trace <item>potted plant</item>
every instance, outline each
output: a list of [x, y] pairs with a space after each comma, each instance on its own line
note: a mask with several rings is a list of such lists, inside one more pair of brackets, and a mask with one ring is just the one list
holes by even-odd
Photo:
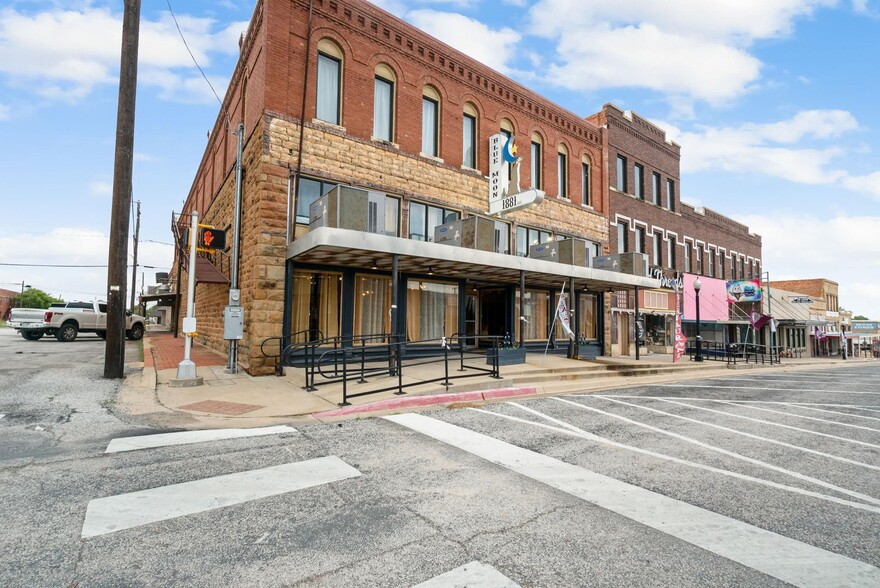
[[574, 359], [592, 359], [602, 355], [602, 349], [598, 342], [594, 340], [588, 340], [582, 336], [578, 338], [574, 347]]
[[519, 347], [518, 343], [513, 340], [509, 333], [506, 333], [499, 347], [487, 350], [487, 364], [493, 364], [496, 352], [498, 356], [498, 366], [504, 366], [525, 363], [526, 357], [526, 349]]

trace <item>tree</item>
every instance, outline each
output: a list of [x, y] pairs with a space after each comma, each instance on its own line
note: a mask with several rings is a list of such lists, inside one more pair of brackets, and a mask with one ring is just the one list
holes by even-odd
[[63, 300], [55, 298], [40, 289], [34, 288], [23, 291], [25, 292], [17, 297], [17, 306], [21, 307], [45, 309], [55, 302], [63, 302]]
[[866, 317], [862, 315], [858, 315], [853, 317], [853, 320], [871, 320]]

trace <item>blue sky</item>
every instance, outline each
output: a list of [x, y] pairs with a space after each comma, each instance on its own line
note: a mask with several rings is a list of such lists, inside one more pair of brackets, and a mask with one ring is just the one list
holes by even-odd
[[[880, 3], [873, 0], [479, 0], [375, 0], [377, 4], [581, 116], [589, 116], [608, 101], [653, 120], [682, 145], [682, 199], [743, 221], [764, 238], [764, 267], [774, 279], [826, 277], [839, 282], [841, 306], [880, 320], [880, 126], [878, 64], [880, 53]], [[6, 172], [1, 188], [0, 263], [106, 265], [110, 214], [122, 2], [13, 0], [0, 9], [0, 154]], [[143, 202], [140, 259], [148, 286], [156, 271], [167, 271], [172, 261], [170, 214], [181, 209], [219, 105], [184, 49], [165, 2], [143, 2], [135, 150], [134, 199]], [[253, 11], [253, 2], [172, 0], [171, 4], [192, 50], [221, 96], [235, 64], [237, 41]], [[103, 297], [107, 272], [102, 268], [55, 268], [0, 265], [0, 288], [18, 289], [22, 281], [68, 299]]]

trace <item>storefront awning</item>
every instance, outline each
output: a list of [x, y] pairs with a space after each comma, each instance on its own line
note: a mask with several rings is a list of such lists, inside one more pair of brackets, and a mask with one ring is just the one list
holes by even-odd
[[438, 278], [467, 279], [476, 286], [492, 286], [518, 284], [521, 271], [525, 272], [526, 282], [531, 286], [560, 287], [563, 280], [576, 280], [576, 287], [609, 291], [630, 290], [636, 288], [660, 288], [660, 281], [656, 279], [511, 255], [336, 228], [321, 227], [311, 231], [288, 245], [287, 257], [301, 263], [369, 269], [373, 267], [390, 272], [393, 254], [399, 255], [399, 272], [415, 274], [433, 275]]

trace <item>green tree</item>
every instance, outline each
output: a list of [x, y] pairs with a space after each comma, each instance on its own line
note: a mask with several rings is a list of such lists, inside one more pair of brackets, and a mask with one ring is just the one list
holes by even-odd
[[37, 288], [26, 289], [22, 295], [17, 296], [16, 306], [20, 307], [45, 309], [55, 302], [63, 302], [63, 300], [55, 298], [43, 291]]
[[871, 320], [866, 317], [862, 315], [858, 315], [854, 317], [853, 316], [853, 320]]

